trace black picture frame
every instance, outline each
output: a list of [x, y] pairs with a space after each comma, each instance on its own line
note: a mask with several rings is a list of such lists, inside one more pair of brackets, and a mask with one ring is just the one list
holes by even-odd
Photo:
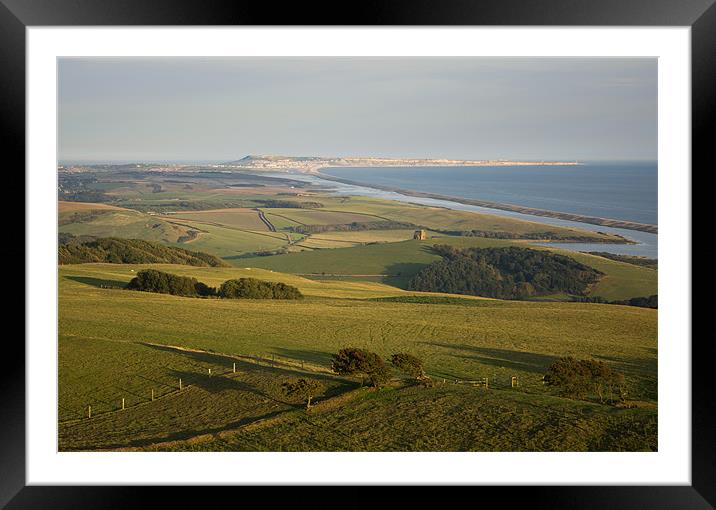
[[[6, 143], [5, 157], [17, 168], [25, 168], [25, 28], [33, 26], [184, 25], [470, 25], [639, 26], [689, 26], [692, 36], [692, 167], [706, 166], [710, 145], [708, 138], [716, 110], [716, 8], [713, 0], [500, 0], [481, 1], [459, 0], [397, 0], [389, 1], [282, 3], [280, 8], [270, 3], [225, 1], [164, 0], [0, 0], [0, 107], [3, 139]], [[566, 508], [686, 508], [700, 509], [713, 508], [716, 503], [716, 427], [713, 422], [714, 400], [711, 390], [708, 350], [711, 334], [692, 341], [692, 486], [491, 487], [479, 489], [508, 497], [511, 504], [523, 498], [531, 507]], [[25, 356], [21, 342], [7, 334], [4, 347], [6, 362], [0, 372], [2, 403], [0, 425], [0, 508], [42, 508], [127, 507], [140, 499], [138, 488], [106, 487], [53, 487], [25, 486]], [[163, 490], [164, 507], [184, 498], [185, 491]], [[24, 257], [24, 244], [18, 242], [4, 252], [16, 260]], [[311, 495], [306, 502], [316, 504]]]

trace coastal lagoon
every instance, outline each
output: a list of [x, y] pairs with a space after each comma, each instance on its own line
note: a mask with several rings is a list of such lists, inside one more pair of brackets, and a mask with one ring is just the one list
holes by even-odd
[[656, 225], [658, 221], [657, 205], [658, 179], [658, 170], [656, 162], [644, 163], [589, 163], [582, 165], [558, 166], [507, 166], [417, 167], [327, 168], [320, 171], [325, 174], [361, 183], [368, 186], [376, 185], [420, 191], [455, 197], [482, 200], [561, 212], [636, 222]]
[[[397, 173], [403, 180], [390, 180], [390, 184], [376, 181], [362, 186], [323, 179], [315, 175], [297, 172], [289, 174], [294, 179], [333, 189], [336, 194], [366, 196], [460, 210], [491, 214], [547, 224], [617, 234], [637, 243], [635, 244], [578, 243], [548, 243], [551, 246], [580, 251], [599, 251], [658, 259], [658, 235], [646, 232], [616, 228], [568, 220], [527, 214], [466, 204], [454, 201], [412, 196], [396, 192], [371, 188], [371, 184], [444, 194], [448, 193], [457, 198], [472, 198], [489, 199], [475, 194], [480, 186], [477, 172], [470, 185], [465, 185], [462, 189], [450, 180], [453, 173], [473, 172], [482, 168], [499, 169], [519, 167], [414, 167], [410, 168], [378, 167], [360, 168], [339, 168], [321, 169], [322, 173], [356, 181], [368, 181], [368, 175], [377, 176], [384, 174], [393, 176]], [[655, 211], [657, 198], [656, 181], [656, 164], [653, 168], [653, 186], [644, 183], [645, 189], [651, 187], [651, 191], [643, 191], [648, 197], [632, 197], [636, 203], [641, 200], [643, 209], [637, 217], [653, 218], [653, 224], [657, 224]], [[597, 208], [600, 200], [611, 200], [607, 195], [609, 186], [603, 184], [600, 189], [604, 190], [581, 207], [574, 205], [572, 213], [596, 215], [590, 207]], [[426, 171], [433, 175], [432, 181], [440, 188], [418, 187], [429, 181], [427, 174], [415, 182], [411, 180], [411, 176]], [[523, 167], [524, 171], [542, 169], [559, 169], [558, 172], [568, 172], [581, 166], [560, 167]], [[443, 171], [441, 184], [435, 175], [435, 171]], [[627, 203], [621, 210], [639, 209]], [[642, 180], [649, 171], [632, 169], [637, 173], [642, 173]], [[287, 174], [277, 173], [268, 175], [285, 178]], [[628, 218], [611, 215], [606, 217], [628, 220]], [[632, 185], [631, 194], [638, 195], [636, 188]], [[614, 177], [614, 187], [621, 178]], [[648, 212], [653, 202], [654, 214]], [[625, 165], [629, 167], [640, 167], [644, 165]], [[535, 199], [539, 202], [539, 196], [535, 190]], [[512, 204], [528, 206], [528, 203], [516, 203]], [[611, 172], [604, 175], [615, 175]]]

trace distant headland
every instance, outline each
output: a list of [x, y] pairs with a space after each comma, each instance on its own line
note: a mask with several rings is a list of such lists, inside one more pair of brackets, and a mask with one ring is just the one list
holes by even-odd
[[488, 160], [425, 159], [404, 158], [366, 157], [301, 157], [266, 155], [250, 155], [243, 158], [215, 166], [226, 168], [261, 170], [290, 170], [311, 173], [318, 172], [321, 168], [334, 167], [402, 167], [440, 166], [569, 166], [583, 165], [576, 161], [542, 161]]

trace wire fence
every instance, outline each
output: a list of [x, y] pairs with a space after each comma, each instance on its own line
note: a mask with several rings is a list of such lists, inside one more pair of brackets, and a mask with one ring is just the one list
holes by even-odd
[[[124, 395], [115, 397], [110, 401], [98, 397], [96, 390], [83, 394], [87, 403], [82, 410], [70, 409], [66, 406], [58, 403], [59, 408], [66, 415], [71, 415], [75, 417], [57, 421], [61, 425], [74, 423], [148, 405], [167, 398], [177, 396], [182, 392], [194, 387], [200, 382], [198, 378], [203, 378], [202, 384], [206, 382], [206, 378], [235, 377], [243, 371], [237, 363], [248, 363], [269, 368], [281, 369], [335, 377], [340, 377], [328, 367], [312, 362], [269, 354], [257, 355], [247, 355], [229, 354], [145, 342], [144, 345], [182, 352], [213, 356], [223, 361], [210, 367], [194, 364], [194, 372], [174, 379], [172, 383], [167, 381], [165, 376], [161, 381], [157, 375], [135, 373], [128, 377], [142, 379], [148, 383], [143, 394], [110, 384], [104, 387], [119, 389]], [[522, 379], [517, 376], [494, 375], [472, 379], [445, 378], [435, 374], [428, 374], [433, 385], [458, 385], [474, 387], [485, 390], [494, 389], [515, 389], [522, 388]]]

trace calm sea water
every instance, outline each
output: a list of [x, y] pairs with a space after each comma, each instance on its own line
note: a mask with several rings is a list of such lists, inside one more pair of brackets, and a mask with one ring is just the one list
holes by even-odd
[[653, 224], [658, 224], [657, 203], [657, 163], [590, 163], [582, 166], [508, 166], [486, 167], [334, 168], [321, 170], [326, 174], [355, 181], [367, 185], [382, 185], [457, 197], [478, 199], [556, 211]]
[[[382, 182], [374, 181], [374, 184], [384, 184], [398, 188], [432, 192], [448, 195], [445, 183], [435, 182], [440, 188], [420, 188], [410, 178], [411, 174], [428, 170], [433, 173], [439, 169], [433, 168], [408, 168], [399, 170], [394, 168], [326, 169], [324, 173], [366, 183], [365, 185], [350, 185], [322, 179], [314, 175], [299, 173], [292, 173], [291, 178], [308, 182], [331, 189], [337, 194], [366, 196], [446, 208], [505, 216], [552, 225], [581, 228], [586, 230], [607, 232], [621, 235], [636, 242], [636, 244], [568, 243], [549, 243], [553, 246], [578, 251], [604, 251], [613, 253], [658, 258], [658, 235], [645, 232], [608, 227], [560, 219], [537, 216], [459, 203], [453, 201], [411, 196], [372, 188], [366, 180], [366, 173], [361, 178], [359, 173], [368, 172], [372, 175], [393, 174], [398, 171], [401, 181]], [[644, 203], [653, 203], [654, 212], [650, 214], [647, 209], [637, 216], [627, 216], [621, 217], [617, 214], [603, 215], [618, 219], [649, 218], [654, 221], [639, 220], [656, 224], [656, 165], [651, 166], [653, 172], [633, 168], [646, 165], [623, 165], [636, 173], [644, 172], [653, 176], [653, 183], [643, 187], [652, 189], [651, 198], [640, 197]], [[586, 200], [591, 205], [573, 204], [574, 208], [565, 212], [595, 215], [594, 210], [604, 210], [597, 199]], [[479, 198], [496, 201], [494, 197], [469, 194], [476, 191], [471, 188], [458, 189], [454, 184], [449, 186], [451, 196], [470, 198]], [[615, 204], [621, 210], [631, 210], [635, 208], [628, 201], [625, 208], [623, 204]], [[448, 173], [441, 174], [442, 180], [453, 171], [466, 169], [461, 168], [447, 167]], [[593, 169], [608, 166], [613, 172], [619, 165], [594, 165]], [[416, 182], [425, 182], [426, 174]], [[539, 200], [539, 196], [535, 192], [533, 197], [527, 197]], [[285, 177], [285, 174], [277, 173], [275, 177]], [[603, 197], [606, 201], [615, 202], [608, 197]], [[521, 205], [529, 205], [528, 203], [512, 202]], [[613, 182], [621, 180], [619, 175]], [[552, 170], [557, 167], [541, 169]], [[607, 179], [604, 175], [600, 180]], [[578, 167], [564, 167], [573, 169]], [[529, 177], [534, 178], [536, 174]]]

